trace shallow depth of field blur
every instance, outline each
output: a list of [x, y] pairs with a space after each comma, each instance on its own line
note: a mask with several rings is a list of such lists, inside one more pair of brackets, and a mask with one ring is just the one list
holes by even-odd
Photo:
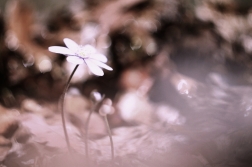
[[[0, 0], [0, 167], [86, 167], [84, 136], [87, 116], [92, 107], [89, 93], [96, 90], [112, 100], [116, 112], [108, 117], [112, 132], [115, 150], [115, 166], [132, 167], [252, 167], [252, 1], [246, 0], [92, 0]], [[100, 77], [91, 74], [85, 64], [79, 66], [73, 78], [65, 99], [66, 122], [70, 141], [75, 153], [69, 154], [65, 142], [58, 103], [68, 78], [75, 65], [66, 61], [66, 56], [49, 52], [48, 46], [64, 46], [63, 38], [69, 38], [81, 45], [90, 44], [109, 59], [107, 63], [114, 71], [104, 70], [104, 76]], [[92, 115], [89, 128], [89, 149], [91, 161], [90, 166], [99, 167], [110, 166], [110, 143], [103, 119], [96, 110]]]

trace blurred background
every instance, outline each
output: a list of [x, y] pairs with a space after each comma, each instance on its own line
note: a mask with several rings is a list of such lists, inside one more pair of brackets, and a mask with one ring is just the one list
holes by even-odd
[[[75, 65], [67, 62], [64, 55], [55, 54], [48, 51], [48, 46], [65, 46], [62, 39], [69, 38], [81, 45], [90, 44], [108, 58], [108, 64], [114, 71], [106, 71], [104, 76], [98, 77], [91, 74], [85, 65], [81, 65], [74, 75], [65, 102], [70, 138], [76, 151], [74, 166], [86, 166], [83, 157], [85, 148], [81, 135], [85, 134], [84, 125], [87, 114], [92, 107], [90, 92], [96, 90], [112, 100], [116, 112], [108, 117], [115, 140], [115, 153], [118, 166], [189, 166], [195, 167], [212, 166], [252, 166], [252, 119], [251, 115], [252, 109], [252, 1], [247, 0], [126, 0], [45, 0], [0, 0], [0, 166], [69, 166], [73, 166], [65, 152], [65, 144], [58, 106], [58, 102], [68, 78]], [[98, 112], [94, 112], [90, 127], [90, 147], [94, 166], [108, 165], [109, 157], [109, 142], [104, 123]], [[66, 160], [61, 164], [62, 156]]]

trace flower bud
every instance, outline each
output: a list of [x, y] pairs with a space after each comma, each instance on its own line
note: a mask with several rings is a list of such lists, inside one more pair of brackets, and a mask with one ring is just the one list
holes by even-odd
[[103, 103], [99, 110], [99, 114], [103, 116], [106, 116], [108, 114], [113, 114], [114, 112], [114, 108], [113, 108], [111, 99], [106, 98], [103, 102]]
[[102, 96], [101, 95], [98, 91], [94, 90], [90, 93], [90, 97], [91, 101], [95, 103], [101, 101], [102, 100]]
[[107, 105], [112, 106], [112, 100], [108, 98], [106, 98], [105, 100], [104, 98], [103, 104]]

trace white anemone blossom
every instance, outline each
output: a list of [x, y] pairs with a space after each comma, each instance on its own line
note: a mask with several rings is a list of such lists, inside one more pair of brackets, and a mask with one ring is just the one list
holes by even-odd
[[112, 71], [113, 69], [104, 63], [108, 62], [106, 56], [102, 55], [103, 54], [98, 53], [94, 47], [90, 45], [84, 45], [86, 46], [78, 45], [77, 43], [70, 39], [66, 38], [64, 38], [64, 42], [67, 47], [56, 46], [52, 46], [47, 49], [51, 52], [52, 52], [65, 55], [67, 56], [67, 61], [76, 64], [81, 64], [85, 63], [88, 67], [90, 71], [94, 74], [98, 76], [103, 76], [104, 74], [103, 70], [100, 68], [108, 69], [106, 70]]

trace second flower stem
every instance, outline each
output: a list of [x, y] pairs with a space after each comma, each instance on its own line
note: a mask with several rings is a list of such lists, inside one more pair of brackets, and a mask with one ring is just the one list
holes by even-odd
[[114, 146], [113, 142], [112, 135], [108, 121], [107, 117], [105, 114], [104, 119], [107, 129], [110, 141], [111, 147], [111, 159], [113, 163], [114, 161]]
[[89, 162], [89, 152], [88, 145], [89, 131], [88, 133], [89, 129], [89, 124], [91, 116], [96, 107], [97, 103], [95, 103], [89, 113], [86, 121], [85, 128], [85, 149], [87, 161]]
[[65, 96], [70, 84], [70, 82], [73, 76], [79, 65], [80, 64], [77, 64], [71, 74], [68, 80], [63, 93], [61, 97], [60, 105], [61, 107], [61, 115], [63, 127], [65, 138], [68, 150], [69, 152], [73, 151], [71, 150], [71, 146], [70, 144], [68, 135], [66, 127], [65, 119], [64, 106], [64, 102]]

